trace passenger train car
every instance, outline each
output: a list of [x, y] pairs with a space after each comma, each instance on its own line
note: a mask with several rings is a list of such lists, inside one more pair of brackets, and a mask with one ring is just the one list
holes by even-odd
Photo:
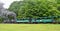
[[40, 17], [42, 18], [38, 18], [34, 19], [35, 18], [27, 19], [28, 18], [22, 19], [16, 19], [16, 23], [55, 23], [55, 20], [52, 18], [44, 17]]

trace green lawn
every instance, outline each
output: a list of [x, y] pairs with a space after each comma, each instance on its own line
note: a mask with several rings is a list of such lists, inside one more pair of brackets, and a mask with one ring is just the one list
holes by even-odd
[[60, 24], [0, 24], [0, 31], [60, 31]]

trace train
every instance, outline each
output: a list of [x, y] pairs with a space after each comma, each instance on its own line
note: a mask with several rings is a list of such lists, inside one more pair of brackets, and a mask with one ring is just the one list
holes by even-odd
[[13, 21], [6, 21], [3, 23], [20, 23], [18, 24], [22, 23], [26, 24], [24, 23], [30, 24], [34, 24], [45, 23], [43, 24], [47, 23], [51, 23], [56, 24], [56, 23], [60, 24], [60, 21], [57, 20], [57, 21], [53, 18], [55, 17], [42, 17], [38, 18], [18, 18], [17, 20], [17, 17], [15, 21], [11, 20]]
[[16, 23], [30, 23], [30, 24], [34, 23], [38, 24], [39, 23], [56, 23], [56, 21], [52, 18], [44, 17], [40, 17], [42, 18], [33, 18], [29, 19], [29, 18], [20, 19], [16, 19]]

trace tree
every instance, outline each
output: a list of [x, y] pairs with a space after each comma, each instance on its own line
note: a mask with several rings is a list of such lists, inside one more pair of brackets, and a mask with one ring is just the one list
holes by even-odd
[[17, 1], [16, 3], [16, 1], [12, 3], [9, 9], [9, 10], [13, 11], [17, 14], [17, 18], [33, 18], [46, 17], [50, 17], [55, 16], [56, 17], [60, 15], [60, 11], [58, 10], [57, 9], [57, 4], [58, 4], [56, 0], [25, 0], [21, 1]]

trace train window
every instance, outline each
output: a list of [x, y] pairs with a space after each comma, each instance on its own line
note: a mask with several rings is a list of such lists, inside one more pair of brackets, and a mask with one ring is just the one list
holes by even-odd
[[40, 20], [40, 18], [37, 18], [37, 20]]

